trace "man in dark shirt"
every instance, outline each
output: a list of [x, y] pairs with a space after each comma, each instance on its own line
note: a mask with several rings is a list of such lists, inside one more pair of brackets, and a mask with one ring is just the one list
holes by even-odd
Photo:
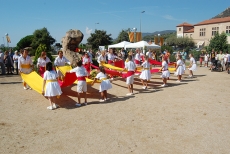
[[210, 69], [210, 71], [212, 67], [215, 63], [215, 67], [217, 65], [216, 62], [216, 58], [215, 60], [216, 55], [214, 51], [214, 49], [212, 49], [212, 51], [210, 55], [211, 62]]

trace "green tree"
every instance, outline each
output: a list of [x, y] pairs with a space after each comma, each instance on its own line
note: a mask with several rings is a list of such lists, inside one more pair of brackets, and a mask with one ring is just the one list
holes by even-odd
[[111, 34], [106, 34], [106, 31], [100, 30], [95, 30], [95, 33], [91, 33], [91, 36], [86, 40], [89, 42], [87, 43], [91, 45], [93, 49], [97, 49], [100, 47], [98, 46], [103, 46], [110, 45], [112, 42]]
[[124, 41], [129, 41], [128, 30], [123, 30], [119, 33], [118, 37], [114, 42], [114, 43], [118, 43]]
[[39, 29], [34, 31], [33, 35], [33, 37], [34, 35], [33, 40], [31, 45], [34, 50], [36, 50], [40, 44], [42, 44], [46, 46], [46, 50], [49, 51], [51, 50], [51, 46], [55, 41], [55, 40], [50, 34], [47, 29], [48, 28], [43, 27], [45, 28]]
[[170, 46], [178, 46], [180, 48], [192, 47], [194, 46], [194, 42], [192, 38], [184, 37], [178, 37], [178, 38], [174, 35], [171, 36], [166, 39], [166, 44]]
[[217, 32], [213, 38], [211, 38], [210, 43], [207, 49], [208, 49], [209, 53], [213, 48], [215, 51], [224, 51], [224, 52], [228, 51], [228, 46], [227, 42], [228, 44], [227, 40], [227, 36], [224, 32], [220, 34], [218, 33]]
[[28, 35], [23, 38], [18, 42], [16, 47], [18, 51], [19, 50], [27, 47], [30, 47], [32, 43], [33, 39], [33, 35]]
[[51, 52], [48, 52], [47, 49], [46, 45], [42, 44], [40, 44], [36, 50], [35, 55], [34, 62], [32, 63], [37, 64], [37, 60], [41, 55], [42, 52], [45, 51], [47, 55], [47, 58], [48, 56], [50, 60], [53, 61], [54, 59], [52, 56]]

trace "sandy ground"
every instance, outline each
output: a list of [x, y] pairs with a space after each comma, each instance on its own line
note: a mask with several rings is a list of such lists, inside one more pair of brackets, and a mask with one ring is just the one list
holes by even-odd
[[229, 94], [230, 76], [225, 72], [211, 72], [206, 68], [200, 66], [195, 73], [195, 78], [190, 79], [185, 75], [182, 83], [176, 83], [176, 77], [172, 76], [169, 81], [169, 87], [160, 88], [161, 82], [160, 75], [156, 74], [152, 76], [151, 85], [158, 91], [148, 90], [143, 90], [139, 80], [135, 79], [135, 96], [126, 97], [127, 89], [124, 80], [117, 80], [113, 82], [113, 87], [109, 92], [110, 101], [103, 103], [98, 102], [99, 97], [98, 84], [88, 87], [88, 105], [79, 108], [75, 108], [76, 96], [76, 85], [63, 89], [64, 93], [58, 102], [61, 108], [52, 111], [45, 109], [49, 105], [48, 100], [41, 95], [32, 90], [23, 90], [20, 77], [15, 75], [7, 76], [0, 76], [0, 151], [5, 154], [12, 153], [20, 154], [21, 153], [34, 153], [39, 154], [50, 153], [71, 154], [69, 153], [88, 154], [116, 154], [137, 153], [145, 154], [158, 153], [183, 154], [187, 153], [230, 154], [230, 100]]

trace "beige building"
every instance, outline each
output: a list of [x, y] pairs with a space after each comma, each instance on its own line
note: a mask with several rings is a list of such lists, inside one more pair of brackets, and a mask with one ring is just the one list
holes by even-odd
[[186, 22], [181, 24], [177, 25], [177, 37], [188, 37], [193, 38], [194, 41], [197, 47], [200, 48], [200, 47], [209, 45], [209, 41], [218, 31], [220, 35], [220, 33], [225, 32], [227, 35], [228, 44], [230, 44], [230, 17], [226, 17], [222, 18], [219, 18], [207, 20], [201, 22], [194, 25], [187, 23]]

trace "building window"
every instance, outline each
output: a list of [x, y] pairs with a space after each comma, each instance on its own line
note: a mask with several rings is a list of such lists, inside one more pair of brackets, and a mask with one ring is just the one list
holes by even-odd
[[201, 28], [200, 31], [200, 36], [205, 36], [206, 30], [206, 28]]
[[230, 26], [226, 26], [226, 33], [229, 34], [230, 34]]
[[219, 33], [219, 27], [212, 27], [212, 36], [213, 36], [217, 33]]
[[179, 31], [181, 31], [181, 28], [179, 28]]

